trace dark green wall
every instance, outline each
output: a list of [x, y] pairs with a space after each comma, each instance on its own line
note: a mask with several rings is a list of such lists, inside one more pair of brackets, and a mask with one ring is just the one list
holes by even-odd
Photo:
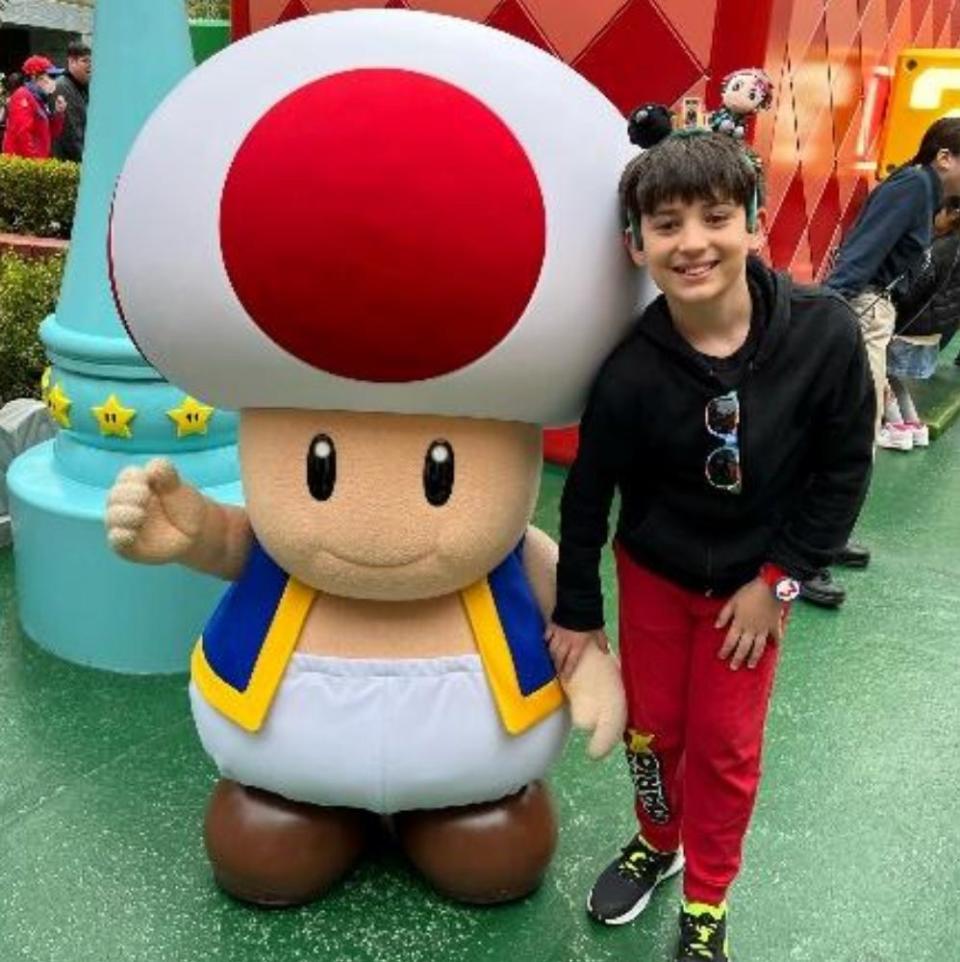
[[230, 23], [226, 20], [191, 20], [189, 26], [194, 58], [198, 65], [208, 58], [222, 49], [230, 42]]

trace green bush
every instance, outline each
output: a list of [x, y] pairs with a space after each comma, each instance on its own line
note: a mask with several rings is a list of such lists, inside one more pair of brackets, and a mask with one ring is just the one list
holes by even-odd
[[187, 7], [188, 17], [192, 19], [229, 19], [231, 6], [229, 0], [187, 0]]
[[65, 259], [63, 255], [40, 258], [24, 258], [12, 253], [5, 253], [0, 256], [0, 404], [18, 397], [40, 397], [40, 377], [47, 362], [38, 332], [41, 321], [54, 309], [60, 286]]
[[0, 154], [0, 231], [45, 237], [69, 238], [76, 204], [80, 168], [76, 163], [53, 160], [34, 160]]

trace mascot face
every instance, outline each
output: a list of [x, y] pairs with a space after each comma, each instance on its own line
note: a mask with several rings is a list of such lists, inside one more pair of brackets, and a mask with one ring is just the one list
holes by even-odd
[[240, 445], [243, 480], [252, 525], [268, 553], [297, 579], [324, 592], [347, 597], [392, 601], [422, 599], [460, 590], [484, 577], [514, 548], [525, 531], [538, 491], [541, 437], [539, 428], [521, 423], [424, 416], [393, 416], [343, 412], [255, 409], [241, 412]]
[[[572, 69], [521, 40], [459, 19], [409, 11], [359, 10], [305, 18], [237, 42], [188, 76], [157, 109], [133, 146], [117, 187], [111, 224], [111, 268], [118, 308], [142, 353], [169, 379], [208, 404], [241, 411], [240, 454], [245, 493], [253, 529], [269, 554], [298, 580], [327, 593], [364, 599], [413, 600], [459, 590], [487, 575], [517, 546], [532, 511], [539, 481], [541, 425], [567, 425], [578, 419], [594, 373], [625, 331], [648, 290], [622, 250], [616, 187], [631, 148], [618, 110]], [[238, 98], [238, 76], [259, 79]]]

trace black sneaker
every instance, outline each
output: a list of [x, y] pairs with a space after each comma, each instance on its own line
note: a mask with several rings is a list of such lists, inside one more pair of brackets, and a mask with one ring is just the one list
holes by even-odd
[[726, 931], [727, 912], [725, 903], [719, 907], [696, 903], [684, 903], [679, 916], [680, 936], [675, 962], [729, 962], [729, 949]]
[[846, 593], [842, 586], [832, 580], [831, 572], [824, 568], [811, 578], [801, 583], [800, 597], [818, 606], [830, 608], [837, 608], [843, 603], [846, 597]]
[[587, 904], [588, 914], [597, 921], [609, 925], [619, 925], [628, 923], [637, 917], [647, 905], [654, 889], [659, 883], [680, 871], [684, 865], [682, 851], [664, 853], [658, 852], [637, 836], [622, 849], [620, 857], [608, 866], [595, 883], [588, 897]]

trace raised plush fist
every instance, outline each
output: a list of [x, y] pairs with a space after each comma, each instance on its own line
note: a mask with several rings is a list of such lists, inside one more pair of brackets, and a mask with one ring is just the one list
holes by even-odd
[[153, 459], [144, 467], [128, 467], [120, 473], [108, 497], [105, 520], [109, 542], [117, 553], [130, 560], [158, 564], [180, 559], [194, 546], [199, 538], [206, 509], [206, 500], [195, 488], [182, 482], [173, 464], [167, 459]]

